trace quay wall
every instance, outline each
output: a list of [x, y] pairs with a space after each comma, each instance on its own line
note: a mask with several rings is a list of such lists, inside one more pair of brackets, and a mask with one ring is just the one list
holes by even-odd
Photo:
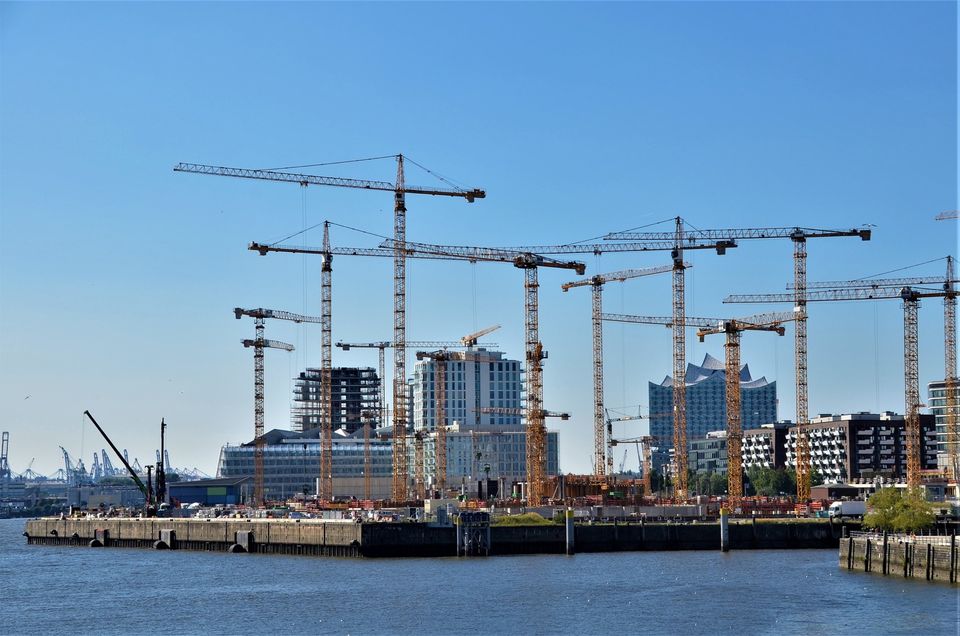
[[[408, 557], [455, 556], [456, 536], [453, 527], [421, 523], [362, 523], [316, 520], [173, 519], [163, 518], [137, 519], [49, 519], [27, 520], [24, 534], [29, 544], [153, 548], [327, 556]], [[576, 552], [667, 550], [714, 550], [720, 548], [720, 532], [718, 523], [619, 523], [615, 524], [578, 524], [574, 526], [574, 548]], [[730, 523], [730, 549], [838, 548], [845, 530], [860, 530], [857, 522], [779, 522]], [[490, 531], [490, 554], [563, 554], [566, 548], [565, 527], [561, 525], [548, 524], [535, 526], [491, 526]]]
[[839, 564], [841, 568], [854, 571], [870, 572], [882, 575], [958, 584], [960, 580], [960, 556], [956, 536], [915, 537], [875, 534], [871, 535], [864, 534], [841, 539], [839, 551]]

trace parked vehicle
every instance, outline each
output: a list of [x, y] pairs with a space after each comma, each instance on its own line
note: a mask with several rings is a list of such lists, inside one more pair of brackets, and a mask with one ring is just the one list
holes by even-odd
[[835, 501], [828, 508], [830, 518], [855, 517], [862, 517], [866, 511], [866, 502], [861, 500], [852, 500], [848, 501]]

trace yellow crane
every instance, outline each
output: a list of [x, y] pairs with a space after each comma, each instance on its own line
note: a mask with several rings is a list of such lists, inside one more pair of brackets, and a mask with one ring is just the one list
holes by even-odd
[[630, 279], [669, 272], [673, 269], [671, 265], [641, 269], [633, 269], [595, 275], [587, 279], [565, 283], [560, 288], [565, 292], [577, 287], [590, 286], [592, 293], [592, 328], [594, 419], [594, 468], [596, 477], [602, 480], [613, 473], [613, 458], [606, 439], [604, 423], [603, 339], [602, 320], [602, 292], [604, 284], [610, 282], [622, 282]]
[[[447, 477], [447, 449], [446, 434], [447, 430], [446, 401], [446, 363], [453, 358], [460, 357], [466, 361], [468, 353], [454, 353], [444, 349], [432, 352], [416, 352], [417, 360], [429, 359], [434, 361], [436, 438], [435, 439], [435, 475], [436, 487], [442, 494], [446, 487]], [[423, 431], [418, 431], [417, 444], [415, 451], [415, 484], [418, 492], [423, 491], [424, 473]], [[500, 328], [499, 323], [462, 337], [460, 341], [461, 346], [471, 348], [477, 345], [478, 339]]]
[[[524, 308], [525, 356], [527, 364], [527, 452], [528, 492], [538, 501], [545, 495], [546, 447], [546, 430], [543, 423], [542, 392], [542, 361], [546, 356], [539, 341], [538, 302], [538, 269], [543, 267], [575, 270], [581, 276], [585, 271], [585, 264], [575, 261], [561, 261], [527, 251], [480, 247], [432, 245], [406, 242], [402, 247], [404, 257], [473, 262], [491, 262], [508, 263], [524, 271]], [[405, 440], [399, 443], [397, 436], [406, 436], [406, 414], [402, 414], [403, 428], [398, 431], [397, 420], [402, 403], [394, 402], [394, 484], [401, 480], [405, 500], [408, 472]], [[392, 256], [399, 243], [388, 240], [389, 247], [369, 248], [330, 248], [330, 253], [360, 256]], [[272, 252], [323, 254], [325, 248], [309, 248], [251, 243], [248, 248], [263, 255]], [[395, 349], [402, 344], [394, 340]]]
[[[955, 293], [952, 289], [953, 280], [945, 282], [942, 289], [929, 289], [907, 286], [884, 287], [881, 280], [873, 279], [868, 287], [862, 286], [864, 281], [848, 281], [855, 286], [832, 289], [817, 289], [807, 293], [807, 302], [828, 302], [897, 299], [902, 300], [904, 313], [904, 375], [906, 456], [907, 462], [906, 479], [910, 489], [921, 487], [921, 465], [919, 409], [921, 405], [918, 372], [918, 335], [917, 322], [920, 299], [934, 297], [949, 297]], [[724, 299], [724, 303], [781, 303], [792, 302], [791, 294], [742, 294], [729, 296]], [[802, 424], [798, 423], [798, 450], [805, 436]], [[798, 482], [802, 457], [798, 455]], [[948, 343], [949, 347], [955, 349], [955, 343]]]
[[[873, 231], [865, 227], [844, 230], [786, 227], [708, 229], [687, 228], [682, 217], [674, 218], [675, 228], [672, 232], [635, 232], [631, 231], [608, 234], [604, 239], [630, 241], [673, 242], [673, 325], [685, 325], [685, 281], [683, 251], [698, 241], [716, 241], [718, 245], [732, 246], [739, 240], [774, 239], [790, 239], [794, 244], [793, 257], [795, 289], [793, 301], [796, 318], [795, 341], [796, 399], [797, 422], [808, 422], [807, 366], [806, 285], [807, 258], [806, 241], [811, 238], [858, 237], [863, 241], [870, 240]], [[687, 492], [686, 406], [685, 382], [674, 383], [674, 442], [677, 471], [675, 492], [678, 498], [684, 498]], [[686, 365], [685, 329], [679, 326], [673, 329], [673, 377], [683, 377]], [[809, 471], [798, 466], [798, 497], [805, 499], [809, 497]]]
[[301, 315], [283, 311], [259, 308], [255, 309], [234, 308], [236, 320], [246, 316], [254, 318], [255, 322], [256, 337], [252, 340], [246, 339], [242, 341], [244, 346], [254, 348], [255, 386], [254, 414], [255, 426], [254, 471], [254, 500], [257, 505], [263, 505], [265, 500], [264, 483], [264, 438], [264, 348], [282, 349], [289, 352], [295, 350], [292, 345], [278, 341], [264, 339], [265, 319], [278, 319], [301, 323], [321, 323], [319, 318]]
[[[682, 299], [682, 273], [685, 266], [683, 259], [682, 250], [695, 250], [706, 249], [715, 250], [718, 255], [725, 254], [726, 250], [736, 247], [736, 242], [728, 239], [712, 240], [702, 240], [696, 237], [689, 237], [680, 242], [673, 240], [642, 241], [622, 243], [613, 242], [594, 244], [579, 243], [575, 244], [505, 247], [470, 248], [495, 252], [501, 251], [556, 255], [563, 254], [592, 254], [636, 252], [670, 251], [673, 259], [675, 310], [677, 291]], [[406, 247], [428, 252], [452, 247], [419, 243], [407, 243]], [[528, 379], [540, 380], [540, 372], [537, 364], [529, 363], [528, 368]], [[682, 426], [675, 425], [675, 433], [682, 436], [682, 447], [686, 444], [685, 414], [682, 418]], [[380, 244], [382, 248], [392, 248], [397, 244], [389, 239]], [[679, 491], [684, 497], [686, 492], [686, 478], [684, 475]], [[674, 338], [683, 338], [683, 330], [674, 331]], [[681, 462], [686, 467], [686, 452], [682, 451]], [[528, 381], [528, 395], [530, 395], [530, 387], [536, 384]], [[527, 351], [529, 361], [535, 352]], [[679, 289], [677, 285], [677, 276], [680, 276]], [[682, 242], [682, 249], [677, 248]]]
[[702, 343], [706, 335], [726, 333], [725, 355], [726, 425], [728, 465], [727, 471], [728, 481], [728, 496], [732, 508], [738, 507], [743, 496], [742, 437], [740, 370], [740, 340], [742, 331], [772, 331], [783, 337], [785, 332], [782, 323], [794, 320], [794, 315], [787, 313], [769, 314], [737, 319], [725, 320], [711, 328], [701, 328], [696, 335]]
[[394, 441], [395, 451], [395, 468], [392, 487], [393, 499], [399, 500], [404, 498], [406, 487], [404, 475], [406, 471], [405, 436], [406, 424], [406, 375], [405, 366], [406, 314], [405, 310], [406, 290], [405, 244], [406, 230], [405, 194], [416, 194], [464, 198], [468, 203], [485, 197], [485, 191], [478, 189], [465, 189], [457, 187], [423, 187], [406, 185], [404, 172], [404, 154], [395, 155], [397, 166], [395, 182], [330, 177], [272, 170], [249, 169], [188, 163], [178, 163], [173, 171], [240, 178], [294, 183], [301, 186], [318, 185], [393, 192], [394, 198], [394, 292], [393, 341], [398, 345], [394, 349], [394, 371], [393, 386], [395, 414], [394, 419]]

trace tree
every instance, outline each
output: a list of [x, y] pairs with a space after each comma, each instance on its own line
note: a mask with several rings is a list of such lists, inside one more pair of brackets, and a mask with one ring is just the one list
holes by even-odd
[[755, 466], [747, 470], [747, 476], [754, 493], [761, 496], [775, 497], [784, 494], [791, 494], [796, 491], [795, 478], [793, 471]]
[[926, 528], [934, 524], [935, 520], [934, 508], [924, 499], [923, 489], [910, 489], [905, 492], [893, 487], [880, 489], [868, 499], [869, 512], [864, 516], [864, 526], [881, 530], [904, 532], [912, 532]]

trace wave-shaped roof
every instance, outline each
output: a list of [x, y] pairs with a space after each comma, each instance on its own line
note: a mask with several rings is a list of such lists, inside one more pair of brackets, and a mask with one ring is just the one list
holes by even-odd
[[[716, 376], [725, 377], [725, 363], [706, 353], [703, 362], [699, 365], [688, 363], [685, 375], [685, 382], [687, 386], [695, 385]], [[769, 384], [765, 376], [758, 379], [752, 379], [748, 364], [743, 364], [740, 370], [740, 380], [742, 388], [759, 388]], [[669, 375], [659, 384], [666, 387], [673, 386], [673, 378]]]

